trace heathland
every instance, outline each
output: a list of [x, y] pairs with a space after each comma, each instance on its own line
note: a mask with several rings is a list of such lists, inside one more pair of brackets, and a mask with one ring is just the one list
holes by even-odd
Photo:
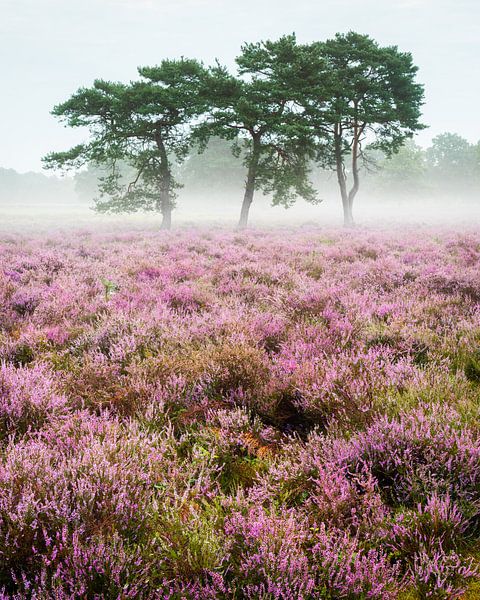
[[428, 228], [383, 232], [375, 231], [313, 228], [231, 232], [218, 229], [166, 232], [127, 231], [26, 234], [2, 234], [0, 257], [0, 594], [1, 598], [162, 598], [365, 599], [478, 597], [478, 537], [480, 529], [480, 233]]

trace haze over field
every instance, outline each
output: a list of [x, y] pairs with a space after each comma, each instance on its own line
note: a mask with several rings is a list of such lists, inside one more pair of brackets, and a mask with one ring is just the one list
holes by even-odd
[[[322, 39], [353, 29], [370, 35], [381, 44], [397, 44], [400, 50], [412, 53], [415, 64], [419, 66], [418, 81], [426, 86], [422, 120], [428, 127], [416, 135], [415, 142], [426, 149], [435, 137], [446, 131], [458, 134], [473, 146], [480, 140], [480, 121], [475, 118], [475, 99], [480, 96], [480, 44], [475, 25], [480, 19], [480, 5], [474, 0], [407, 0], [354, 2], [346, 0], [329, 0], [317, 3], [301, 0], [294, 5], [287, 1], [231, 2], [189, 0], [184, 2], [118, 0], [71, 2], [56, 0], [2, 0], [0, 54], [3, 58], [3, 92], [0, 96], [0, 207], [5, 225], [15, 217], [18, 223], [41, 218], [48, 223], [53, 212], [64, 223], [93, 218], [94, 222], [106, 222], [108, 218], [94, 216], [88, 205], [96, 194], [92, 188], [89, 200], [75, 192], [74, 183], [67, 179], [61, 182], [50, 174], [48, 180], [15, 177], [1, 169], [41, 172], [41, 157], [51, 150], [62, 150], [85, 139], [85, 131], [62, 127], [50, 114], [52, 107], [65, 99], [79, 87], [91, 85], [95, 78], [126, 81], [135, 78], [137, 65], [158, 63], [165, 57], [193, 56], [209, 64], [217, 57], [231, 68], [243, 42], [271, 38], [295, 31], [300, 42]], [[405, 195], [396, 182], [377, 186], [367, 180], [360, 187], [357, 215], [360, 223], [424, 220], [466, 222], [478, 221], [479, 181], [466, 185], [459, 175], [458, 189], [453, 186], [437, 195], [435, 185], [421, 186]], [[211, 192], [188, 183], [179, 193], [176, 222], [233, 222], [236, 218], [242, 192], [243, 177], [231, 185]], [[268, 209], [269, 200], [258, 194], [252, 207], [253, 223], [292, 223], [310, 220], [321, 223], [335, 223], [340, 210], [334, 174], [316, 180], [322, 204], [313, 206], [301, 201], [287, 212], [280, 208]], [[141, 216], [125, 219], [126, 224], [141, 221]], [[156, 221], [147, 215], [146, 222]]]

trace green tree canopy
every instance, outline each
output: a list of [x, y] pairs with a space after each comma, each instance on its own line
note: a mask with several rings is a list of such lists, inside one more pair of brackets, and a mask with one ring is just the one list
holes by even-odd
[[[346, 34], [338, 34], [332, 39], [312, 44], [309, 49], [318, 55], [317, 64], [321, 65], [314, 80], [307, 78], [302, 101], [305, 110], [304, 115], [318, 135], [319, 160], [326, 166], [333, 168], [336, 172], [341, 194], [345, 225], [353, 225], [353, 202], [360, 185], [360, 165], [367, 145], [372, 149], [381, 150], [387, 157], [396, 152], [407, 138], [423, 127], [420, 123], [420, 110], [423, 100], [423, 86], [415, 81], [418, 68], [413, 63], [411, 54], [400, 52], [396, 46], [382, 47], [368, 36], [350, 32]], [[352, 181], [349, 188], [349, 175]]]
[[[172, 173], [172, 157], [181, 160], [186, 156], [191, 143], [191, 122], [205, 111], [205, 96], [203, 89], [205, 70], [197, 60], [182, 59], [178, 60], [164, 60], [159, 66], [139, 68], [140, 80], [126, 84], [96, 80], [91, 88], [81, 88], [70, 99], [54, 108], [53, 113], [70, 127], [86, 127], [90, 135], [88, 141], [65, 152], [53, 152], [43, 159], [48, 168], [77, 168], [89, 163], [109, 166], [108, 175], [100, 179], [100, 196], [96, 201], [97, 210], [104, 212], [160, 211], [163, 219], [162, 227], [169, 229], [177, 184]], [[132, 170], [135, 176], [129, 181], [122, 177], [121, 163], [126, 163]]]
[[431, 175], [440, 185], [449, 189], [453, 186], [456, 188], [466, 188], [478, 183], [480, 179], [480, 159], [479, 146], [471, 144], [464, 138], [458, 134], [446, 132], [433, 138], [431, 147], [427, 151], [427, 160]]
[[232, 140], [234, 153], [238, 155], [243, 151], [244, 160], [247, 171], [244, 196], [239, 223], [240, 227], [246, 227], [255, 189], [261, 189], [264, 193], [273, 195], [273, 203], [288, 207], [298, 195], [310, 201], [315, 201], [316, 195], [308, 180], [309, 168], [309, 159], [313, 157], [313, 139], [296, 106], [295, 99], [299, 92], [297, 67], [299, 49], [294, 36], [286, 36], [277, 41], [243, 45], [241, 55], [237, 57], [238, 76], [231, 75], [226, 68], [218, 64], [209, 71], [209, 87], [211, 108], [206, 121], [198, 130], [198, 136], [204, 140], [213, 135]]
[[[211, 137], [230, 141], [234, 156], [241, 158], [247, 174], [239, 225], [245, 227], [256, 189], [272, 195], [273, 204], [289, 206], [298, 196], [315, 203], [317, 197], [310, 181], [310, 167], [314, 160], [336, 172], [341, 194], [345, 224], [353, 224], [353, 202], [360, 185], [361, 164], [367, 147], [388, 157], [397, 152], [405, 141], [424, 126], [419, 122], [424, 88], [416, 82], [417, 69], [410, 54], [401, 52], [394, 46], [382, 47], [368, 36], [351, 32], [323, 42], [299, 45], [294, 35], [284, 36], [278, 40], [243, 45], [236, 62], [238, 71], [234, 75], [218, 63], [207, 70], [196, 59], [164, 60], [158, 66], [139, 68], [139, 80], [127, 84], [98, 80], [89, 88], [81, 88], [70, 99], [54, 108], [53, 113], [68, 126], [85, 128], [89, 135], [87, 141], [64, 152], [53, 152], [44, 158], [47, 167], [65, 169], [96, 165], [106, 172], [100, 179], [96, 209], [105, 212], [159, 211], [163, 216], [163, 227], [170, 227], [173, 206], [179, 184], [175, 171], [196, 144], [203, 150]], [[432, 153], [434, 164], [441, 159]]]
[[383, 192], [390, 192], [397, 195], [417, 195], [428, 190], [426, 151], [409, 138], [402, 145], [397, 152], [389, 156], [379, 151], [372, 151], [366, 148], [366, 161], [369, 162], [371, 156], [372, 167], [367, 169], [369, 173], [369, 179]]

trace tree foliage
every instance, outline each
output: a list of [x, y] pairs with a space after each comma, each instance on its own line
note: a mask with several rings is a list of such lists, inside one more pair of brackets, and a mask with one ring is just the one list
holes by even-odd
[[[404, 141], [423, 127], [419, 120], [421, 115], [420, 111], [423, 100], [423, 86], [414, 81], [418, 70], [413, 63], [411, 54], [400, 52], [396, 46], [382, 47], [368, 36], [350, 32], [310, 46], [319, 54], [317, 64], [323, 61], [322, 68], [318, 70], [316, 80], [309, 81], [302, 100], [305, 110], [305, 116], [317, 133], [319, 144], [319, 158], [324, 165], [333, 168], [336, 172], [341, 194], [346, 225], [353, 224], [352, 203], [360, 187], [360, 166], [367, 145], [372, 149], [380, 150], [388, 156], [398, 151]], [[348, 181], [349, 174], [352, 180], [350, 189]]]
[[79, 168], [87, 164], [99, 165], [107, 170], [100, 182], [96, 209], [105, 212], [161, 211], [165, 228], [170, 226], [172, 210], [179, 182], [175, 176], [174, 165], [183, 161], [195, 144], [203, 150], [211, 137], [230, 141], [234, 156], [242, 160], [247, 173], [239, 226], [246, 226], [255, 190], [271, 195], [273, 204], [289, 207], [299, 196], [310, 202], [319, 201], [310, 180], [310, 167], [315, 160], [337, 172], [346, 225], [353, 224], [352, 206], [360, 185], [360, 170], [366, 146], [388, 157], [397, 152], [405, 141], [421, 128], [420, 111], [423, 100], [423, 88], [416, 80], [417, 69], [409, 53], [400, 52], [396, 46], [382, 47], [368, 36], [349, 31], [324, 42], [299, 44], [294, 35], [286, 35], [277, 40], [244, 44], [236, 61], [236, 72], [232, 73], [218, 62], [207, 70], [196, 59], [164, 60], [159, 66], [139, 68], [139, 80], [127, 84], [98, 80], [91, 87], [78, 90], [70, 99], [54, 108], [52, 113], [71, 127], [87, 128], [89, 140], [64, 152], [53, 152], [44, 159], [48, 167]]
[[236, 76], [230, 74], [226, 68], [218, 64], [210, 70], [208, 86], [211, 106], [207, 119], [198, 130], [198, 136], [204, 140], [214, 135], [233, 141], [233, 152], [239, 156], [242, 152], [247, 172], [244, 197], [239, 225], [245, 226], [255, 190], [261, 189], [265, 194], [272, 194], [274, 204], [288, 207], [298, 195], [309, 201], [316, 201], [316, 195], [308, 179], [310, 160], [314, 156], [312, 138], [294, 101], [299, 93], [297, 68], [299, 48], [293, 35], [283, 37], [277, 41], [270, 41], [253, 44], [245, 44], [236, 60], [238, 71]]
[[[108, 173], [100, 182], [100, 197], [96, 202], [97, 211], [106, 212], [160, 211], [163, 216], [163, 226], [169, 228], [177, 183], [172, 174], [172, 162], [174, 158], [181, 160], [186, 156], [191, 143], [190, 122], [203, 113], [205, 106], [202, 91], [204, 68], [196, 59], [164, 60], [158, 67], [139, 67], [140, 80], [126, 84], [97, 80], [91, 88], [82, 88], [68, 100], [54, 108], [53, 113], [71, 127], [86, 127], [91, 135], [89, 141], [64, 152], [51, 153], [45, 159], [45, 164], [50, 167], [77, 168], [88, 163], [106, 164], [110, 167]], [[128, 182], [118, 167], [120, 162], [128, 164], [135, 174]]]
[[446, 132], [433, 138], [431, 147], [427, 151], [427, 157], [428, 166], [433, 177], [440, 181], [445, 186], [450, 189], [452, 185], [458, 188], [464, 188], [480, 181], [480, 158], [479, 145], [472, 145], [464, 138], [458, 134]]
[[411, 139], [407, 139], [396, 153], [389, 156], [379, 151], [372, 150], [367, 148], [366, 158], [370, 180], [383, 192], [393, 192], [400, 196], [423, 193], [432, 188], [431, 183], [427, 177], [427, 161], [425, 151]]

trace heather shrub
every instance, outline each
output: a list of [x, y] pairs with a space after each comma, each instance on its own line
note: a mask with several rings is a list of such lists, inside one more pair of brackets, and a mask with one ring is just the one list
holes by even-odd
[[[259, 478], [258, 485], [252, 489], [251, 494], [255, 501], [269, 502], [274, 508], [284, 507], [291, 508], [300, 506], [305, 503], [309, 502], [316, 489], [315, 481], [320, 478], [322, 470], [324, 466], [316, 445], [312, 444], [306, 445], [297, 441], [290, 440], [288, 444], [283, 446], [284, 450], [269, 467], [268, 471]], [[338, 471], [333, 471], [328, 474], [332, 476], [339, 474], [335, 481], [342, 479], [342, 473], [338, 474]]]
[[390, 566], [386, 556], [373, 550], [363, 551], [355, 539], [335, 530], [328, 533], [324, 526], [308, 528], [296, 513], [284, 513], [277, 516], [262, 511], [252, 510], [246, 514], [235, 513], [226, 520], [225, 528], [230, 541], [229, 552], [229, 561], [245, 596], [249, 598], [324, 598], [328, 599], [343, 598], [395, 598], [396, 570]]
[[352, 475], [346, 467], [325, 460], [325, 447], [332, 442], [325, 436], [313, 432], [306, 443], [292, 442], [284, 447], [286, 451], [281, 454], [270, 464], [267, 472], [260, 474], [257, 483], [249, 492], [253, 502], [267, 504], [275, 509], [283, 507], [294, 508], [302, 514], [309, 523], [320, 522], [328, 526], [349, 532], [360, 539], [375, 539], [376, 532], [381, 528], [389, 514], [389, 509], [384, 504], [378, 485], [368, 470]]
[[247, 394], [255, 394], [267, 380], [269, 373], [264, 352], [253, 346], [233, 340], [225, 340], [225, 342], [207, 350], [207, 369], [206, 373], [208, 382], [207, 392], [215, 394], [219, 393], [223, 396], [228, 397], [229, 393], [239, 390]]
[[474, 568], [471, 561], [463, 559], [453, 551], [446, 553], [441, 547], [433, 554], [421, 550], [414, 558], [409, 574], [414, 583], [418, 595], [421, 600], [433, 599], [438, 600], [448, 600], [463, 597], [469, 580], [478, 576], [478, 570]]
[[42, 427], [44, 423], [58, 416], [67, 414], [69, 411], [66, 398], [57, 392], [57, 384], [54, 375], [41, 366], [36, 366], [32, 368], [18, 367], [3, 363], [0, 367], [0, 439], [10, 435], [19, 436]]
[[280, 352], [283, 343], [287, 340], [288, 332], [288, 321], [285, 316], [274, 312], [258, 310], [245, 315], [246, 322], [243, 325], [243, 329], [248, 337], [256, 341], [259, 346], [264, 348], [269, 354], [274, 355]]
[[155, 381], [161, 384], [167, 382], [173, 375], [181, 377], [189, 388], [196, 387], [202, 390], [203, 394], [211, 398], [222, 398], [229, 399], [230, 394], [241, 391], [247, 394], [251, 394], [262, 386], [268, 377], [268, 369], [264, 351], [240, 340], [222, 340], [215, 344], [209, 344], [199, 347], [192, 344], [179, 348], [176, 354], [168, 353], [160, 353], [146, 360], [144, 366], [144, 372], [149, 381]]
[[462, 514], [460, 510], [451, 500], [448, 496], [442, 498], [434, 494], [424, 505], [419, 505], [414, 509], [400, 509], [392, 518], [387, 521], [385, 528], [382, 532], [384, 536], [383, 543], [396, 558], [407, 563], [411, 562], [419, 552], [428, 552], [432, 554], [440, 549], [447, 551], [459, 550], [465, 545], [468, 526], [468, 521]]
[[420, 598], [453, 598], [462, 596], [470, 580], [478, 574], [470, 558], [466, 558], [463, 554], [471, 539], [467, 533], [469, 524], [458, 507], [454, 504], [448, 496], [442, 498], [434, 494], [424, 505], [419, 505], [414, 509], [401, 509], [385, 521], [384, 527], [377, 529], [376, 538], [388, 552], [390, 556], [402, 570], [407, 580], [411, 580]]
[[129, 416], [146, 407], [157, 390], [155, 383], [148, 381], [143, 373], [137, 369], [128, 367], [123, 369], [113, 362], [108, 360], [101, 354], [85, 354], [81, 360], [71, 360], [63, 374], [63, 387], [73, 405], [78, 408], [87, 408], [95, 412], [100, 412], [106, 409], [115, 414], [125, 415]]
[[317, 280], [321, 278], [325, 271], [325, 266], [322, 257], [318, 256], [317, 252], [313, 251], [300, 263], [299, 267], [311, 278]]
[[452, 409], [434, 405], [430, 407], [423, 406], [410, 413], [400, 415], [397, 419], [381, 417], [366, 430], [347, 443], [339, 442], [329, 449], [329, 460], [348, 466], [349, 471], [361, 473], [367, 468], [376, 480], [386, 502], [391, 506], [413, 506], [418, 503], [425, 503], [432, 494], [447, 495], [460, 506], [466, 517], [470, 519], [470, 527], [478, 525], [478, 508], [480, 484], [480, 441], [475, 432], [462, 425], [459, 414]]
[[32, 290], [18, 290], [11, 298], [11, 306], [12, 310], [20, 316], [23, 317], [33, 314], [33, 313], [40, 302], [39, 293]]
[[478, 265], [480, 244], [478, 233], [357, 230], [353, 233], [305, 227], [298, 231], [149, 231], [79, 232], [74, 236], [10, 236], [2, 241], [0, 256], [0, 528], [0, 599], [146, 598], [214, 600], [231, 598], [296, 599], [454, 598], [478, 596], [478, 537], [480, 529], [480, 388], [477, 375], [480, 322]]
[[78, 534], [69, 535], [64, 527], [54, 538], [46, 538], [45, 542], [46, 554], [43, 566], [37, 574], [24, 574], [11, 576], [18, 592], [12, 598], [57, 598], [61, 599], [84, 598], [138, 598], [144, 596], [148, 588], [146, 583], [148, 580], [138, 547], [128, 547], [117, 534], [110, 538], [95, 537], [88, 541], [82, 540]]
[[327, 361], [316, 360], [314, 365], [304, 364], [294, 375], [294, 386], [298, 393], [296, 404], [300, 407], [306, 418], [317, 424], [325, 426], [334, 421], [353, 427], [368, 423], [378, 410], [376, 399], [388, 390], [402, 387], [413, 370], [408, 362], [392, 362], [387, 352], [379, 352], [371, 350], [364, 354], [350, 352], [332, 357]]
[[478, 272], [474, 271], [459, 272], [454, 270], [450, 267], [441, 272], [432, 273], [426, 280], [426, 285], [436, 292], [440, 292], [446, 295], [458, 295], [467, 301], [480, 302], [480, 282], [478, 276]]
[[272, 515], [258, 509], [252, 509], [245, 514], [235, 512], [226, 520], [225, 527], [228, 543], [228, 561], [233, 575], [245, 598], [283, 598], [288, 599], [313, 597], [316, 585], [315, 577], [310, 571], [305, 545], [307, 541], [307, 531], [303, 525], [296, 520], [294, 514]]
[[395, 599], [401, 586], [397, 578], [398, 570], [391, 565], [386, 555], [379, 551], [373, 549], [363, 550], [355, 538], [350, 538], [347, 534], [333, 530], [328, 533], [324, 526], [320, 526], [317, 531], [314, 545], [312, 551], [317, 571], [317, 588], [321, 597], [332, 599], [350, 598]]
[[0, 552], [2, 559], [0, 570], [0, 581], [6, 584], [12, 571], [36, 573], [41, 566], [43, 554], [47, 551], [46, 541], [65, 528], [69, 534], [78, 533], [82, 540], [107, 532], [116, 532], [136, 540], [148, 523], [148, 507], [155, 490], [154, 485], [166, 476], [164, 459], [165, 443], [161, 438], [148, 437], [133, 427], [127, 429], [117, 424], [94, 419], [83, 414], [84, 424], [66, 423], [47, 431], [40, 439], [11, 444], [5, 449], [0, 470]]
[[186, 284], [181, 283], [181, 284], [167, 288], [161, 295], [162, 300], [172, 309], [176, 311], [189, 313], [204, 310], [211, 304], [212, 299], [210, 295], [206, 290]]
[[321, 469], [318, 477], [315, 481], [315, 488], [310, 498], [310, 502], [307, 506], [308, 514], [313, 518], [334, 527], [343, 529], [363, 540], [374, 539], [378, 528], [389, 512], [383, 501], [376, 482], [372, 476], [367, 472], [353, 478], [345, 471], [332, 471], [331, 467]]
[[127, 413], [136, 410], [136, 396], [130, 392], [129, 385], [125, 377], [120, 374], [116, 366], [104, 361], [93, 360], [87, 357], [85, 361], [73, 365], [70, 371], [66, 374], [64, 388], [76, 406], [80, 408], [89, 407], [96, 411], [100, 411], [106, 408], [110, 408], [116, 412]]

